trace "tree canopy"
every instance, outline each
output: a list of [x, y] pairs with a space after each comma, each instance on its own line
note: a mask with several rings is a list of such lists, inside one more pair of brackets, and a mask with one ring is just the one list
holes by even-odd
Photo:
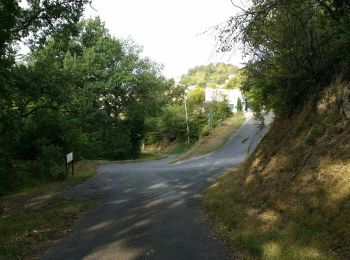
[[231, 64], [217, 63], [218, 64], [213, 64], [198, 66], [193, 68], [189, 70], [187, 74], [186, 74], [181, 77], [180, 84], [187, 86], [194, 86], [192, 85], [203, 87], [209, 86], [214, 87], [218, 85], [223, 85], [229, 78], [231, 76], [235, 75], [239, 70], [237, 66]]
[[[111, 36], [100, 19], [96, 18], [72, 24], [72, 33], [68, 35], [61, 32], [51, 36], [46, 35], [46, 40], [37, 46], [33, 46], [31, 51], [22, 62], [14, 60], [8, 70], [4, 95], [1, 96], [0, 126], [0, 193], [13, 189], [18, 186], [22, 170], [31, 173], [35, 172], [36, 178], [47, 179], [54, 178], [61, 174], [64, 168], [63, 159], [66, 153], [74, 150], [76, 158], [99, 159], [120, 159], [137, 157], [140, 151], [140, 143], [145, 133], [145, 118], [159, 113], [168, 99], [176, 94], [165, 95], [174, 83], [162, 77], [160, 67], [149, 59], [141, 57], [141, 48], [133, 42], [118, 40]], [[42, 33], [47, 33], [44, 29]]]
[[249, 60], [245, 69], [246, 78], [244, 88], [246, 94], [250, 99], [251, 104], [255, 110], [273, 110], [277, 113], [289, 115], [294, 112], [308, 100], [315, 98], [316, 99], [322, 89], [330, 83], [339, 74], [345, 79], [349, 78], [350, 53], [348, 48], [350, 41], [350, 3], [346, 0], [329, 1], [321, 0], [302, 0], [290, 1], [258, 0], [251, 2], [249, 7], [238, 7], [241, 12], [230, 18], [225, 24], [217, 26], [218, 37], [220, 44], [219, 50], [225, 52], [230, 51], [237, 46], [241, 46]]

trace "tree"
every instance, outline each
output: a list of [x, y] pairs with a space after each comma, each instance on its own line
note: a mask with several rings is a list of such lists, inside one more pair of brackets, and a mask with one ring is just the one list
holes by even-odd
[[205, 92], [204, 88], [200, 87], [196, 87], [187, 94], [187, 98], [190, 104], [197, 105], [202, 105], [205, 100]]
[[350, 3], [344, 0], [334, 1], [312, 0], [282, 1], [264, 0], [252, 1], [252, 5], [246, 8], [239, 7], [240, 13], [230, 18], [227, 23], [216, 28], [220, 38], [220, 50], [224, 52], [231, 51], [236, 44], [241, 44], [244, 48], [245, 55], [250, 57], [245, 70], [246, 78], [243, 85], [243, 89], [249, 98], [255, 110], [273, 110], [280, 115], [290, 115], [297, 111], [306, 101], [312, 97], [316, 100], [321, 90], [331, 82], [337, 73], [341, 73], [345, 78], [349, 78], [350, 54], [348, 47], [350, 40]]
[[191, 86], [193, 85], [201, 87], [211, 86], [215, 86], [224, 84], [230, 77], [238, 72], [238, 67], [231, 64], [218, 63], [216, 64], [211, 64], [204, 66], [198, 66], [189, 70], [187, 74], [181, 76], [180, 84], [187, 86]]
[[[72, 72], [79, 88], [82, 92], [78, 97], [75, 113], [81, 116], [87, 124], [86, 132], [96, 140], [96, 133], [98, 137], [98, 141], [103, 143], [108, 140], [108, 143], [119, 142], [116, 133], [114, 128], [129, 134], [128, 142], [124, 142], [124, 149], [119, 147], [118, 155], [112, 151], [109, 153], [104, 150], [104, 157], [112, 159], [132, 157], [138, 157], [140, 143], [145, 131], [145, 117], [158, 114], [168, 98], [162, 94], [169, 89], [172, 83], [161, 76], [159, 66], [148, 59], [140, 57], [141, 48], [132, 42], [122, 41], [117, 40], [110, 36], [100, 19], [95, 19], [81, 22], [81, 33], [72, 42], [73, 48], [65, 55], [64, 63], [67, 70]], [[100, 128], [102, 123], [104, 131], [97, 134], [96, 129]], [[111, 134], [116, 138], [110, 139]], [[90, 110], [94, 111], [93, 116]], [[121, 155], [122, 149], [125, 152]], [[75, 47], [74, 43], [79, 43]]]
[[172, 83], [161, 75], [159, 66], [147, 58], [142, 58], [140, 52], [141, 48], [132, 42], [117, 40], [110, 35], [100, 18], [80, 21], [74, 30], [80, 32], [69, 37], [56, 35], [47, 39], [44, 44], [32, 50], [22, 64], [13, 64], [10, 71], [11, 79], [7, 99], [0, 99], [6, 106], [1, 107], [0, 122], [0, 182], [0, 194], [19, 186], [24, 176], [49, 181], [59, 176], [64, 169], [63, 158], [65, 153], [75, 151], [76, 158], [113, 159], [135, 158], [139, 155], [140, 143], [145, 133], [145, 118], [159, 113], [169, 98], [164, 93], [168, 92]]
[[226, 89], [239, 89], [243, 86], [244, 78], [243, 70], [241, 70], [233, 76], [227, 83], [225, 86]]
[[[19, 41], [24, 42], [34, 50], [41, 46], [44, 46], [48, 37], [67, 39], [74, 31], [75, 25], [84, 11], [84, 5], [90, 2], [89, 0], [54, 0], [36, 1], [32, 0], [26, 1], [26, 5], [20, 6], [18, 0], [2, 0], [0, 4], [0, 130], [0, 195], [20, 184], [19, 174], [15, 174], [15, 167], [23, 157], [55, 154], [51, 148], [44, 149], [48, 142], [41, 134], [37, 122], [52, 115], [52, 111], [59, 109], [63, 96], [58, 94], [66, 93], [60, 87], [65, 80], [62, 70], [56, 70], [57, 62], [49, 63], [45, 66], [24, 65], [26, 61], [20, 61], [16, 58], [16, 48]], [[43, 148], [36, 151], [28, 148], [39, 146]], [[22, 143], [20, 141], [27, 141], [31, 144]], [[30, 139], [35, 136], [34, 140]], [[53, 129], [61, 129], [57, 127]]]

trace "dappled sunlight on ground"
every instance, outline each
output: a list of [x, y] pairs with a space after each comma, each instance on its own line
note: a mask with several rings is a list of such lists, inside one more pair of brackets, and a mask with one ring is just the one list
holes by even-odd
[[[345, 140], [350, 140], [350, 125], [340, 130], [331, 124], [324, 125], [320, 119], [311, 117], [309, 119], [297, 117], [287, 122], [275, 123], [270, 132], [247, 162], [237, 170], [233, 171], [222, 177], [211, 187], [205, 193], [205, 206], [223, 237], [227, 241], [235, 248], [243, 248], [238, 255], [244, 259], [251, 256], [274, 259], [350, 259], [350, 144]], [[316, 137], [310, 129], [322, 128], [321, 135]], [[305, 122], [309, 123], [305, 126], [301, 126]]]
[[[201, 196], [197, 195], [225, 170], [243, 161], [249, 150], [254, 148], [266, 132], [266, 127], [259, 131], [255, 120], [251, 118], [222, 149], [212, 154], [175, 164], [169, 164], [173, 158], [156, 161], [137, 162], [132, 164], [112, 163], [104, 164], [95, 178], [71, 190], [66, 190], [67, 196], [90, 196], [98, 199], [100, 205], [88, 215], [76, 223], [72, 233], [45, 254], [44, 258], [49, 259], [80, 258], [114, 258], [115, 254], [120, 259], [140, 259], [149, 258], [166, 259], [171, 256], [181, 259], [231, 259], [231, 255], [215, 237], [211, 229], [202, 214], [200, 203]], [[272, 218], [272, 212], [267, 212], [262, 218]], [[247, 142], [241, 142], [245, 138]]]

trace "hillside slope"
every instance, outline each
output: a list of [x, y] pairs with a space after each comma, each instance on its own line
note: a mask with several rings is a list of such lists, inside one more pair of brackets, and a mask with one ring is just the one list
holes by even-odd
[[226, 174], [204, 192], [204, 205], [216, 228], [223, 238], [233, 249], [238, 258], [247, 259], [261, 258], [266, 259], [350, 259], [350, 147], [349, 92], [344, 93], [344, 84], [338, 83], [329, 88], [324, 95], [324, 99], [315, 105], [308, 104], [298, 115], [288, 119], [276, 119], [267, 135], [255, 151], [244, 164]]

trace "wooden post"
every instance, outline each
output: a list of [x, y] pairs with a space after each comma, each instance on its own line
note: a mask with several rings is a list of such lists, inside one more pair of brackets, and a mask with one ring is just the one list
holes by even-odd
[[65, 159], [65, 178], [69, 177], [68, 176], [68, 165], [66, 157]]
[[72, 174], [74, 177], [74, 157], [73, 152], [70, 152], [70, 153], [66, 155], [66, 174], [68, 177], [68, 164], [71, 163], [72, 170]]
[[74, 158], [71, 163], [72, 165], [72, 176], [74, 176]]
[[187, 107], [186, 96], [185, 99], [185, 111], [186, 123], [187, 139], [187, 144], [190, 145], [189, 127], [188, 118], [188, 114]]

